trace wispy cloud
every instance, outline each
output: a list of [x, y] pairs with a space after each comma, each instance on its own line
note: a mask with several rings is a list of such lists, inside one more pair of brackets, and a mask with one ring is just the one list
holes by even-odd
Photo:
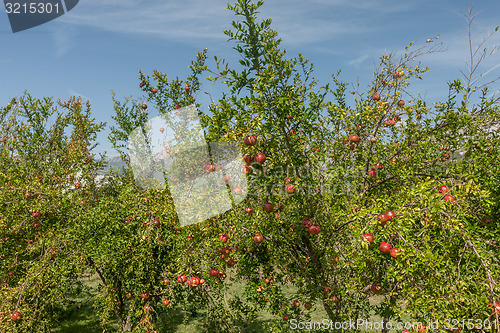
[[[442, 66], [457, 68], [465, 68], [466, 64], [470, 59], [469, 46], [467, 38], [467, 30], [454, 27], [454, 29], [445, 33], [441, 36], [441, 40], [446, 48], [443, 53], [436, 53], [425, 56], [426, 61], [429, 61]], [[498, 25], [498, 21], [481, 21], [479, 15], [477, 21], [474, 25], [471, 31], [473, 51], [475, 51], [480, 42]], [[500, 45], [500, 32], [497, 32], [482, 45], [475, 56], [480, 56], [484, 47], [491, 51], [492, 50]], [[499, 52], [486, 60], [485, 65], [490, 61], [494, 61], [498, 62], [500, 56]]]
[[369, 58], [369, 55], [367, 54], [364, 55], [359, 57], [352, 60], [348, 62], [348, 66], [349, 65], [356, 67], [359, 67], [360, 64]]
[[489, 74], [491, 72], [500, 67], [500, 63], [498, 63], [498, 64], [487, 70], [484, 74], [485, 75]]
[[[166, 39], [189, 43], [204, 40], [218, 41], [225, 42], [228, 38], [222, 34], [222, 29], [230, 28], [229, 22], [237, 18], [227, 8], [227, 0], [215, 0], [208, 2], [204, 0], [167, 1], [153, 0], [110, 0], [106, 1], [96, 0], [88, 0], [80, 3], [77, 8], [61, 18], [61, 22], [130, 35], [139, 35]], [[379, 2], [375, 0], [366, 0], [353, 2], [345, 0], [313, 0], [313, 5], [308, 2], [291, 2], [283, 0], [275, 0], [267, 3], [259, 10], [259, 18], [273, 18], [273, 28], [279, 31], [281, 36], [289, 45], [310, 44], [375, 30], [362, 17], [358, 15], [360, 10], [370, 11], [374, 13], [402, 11], [409, 8], [407, 3], [381, 7]], [[334, 7], [342, 7], [343, 11], [337, 11]]]
[[132, 1], [128, 0], [111, 0], [107, 1], [90, 0], [80, 3], [77, 8], [61, 18], [62, 23], [91, 27], [95, 29], [120, 33], [127, 35], [141, 35], [172, 40], [197, 40], [221, 38], [220, 22], [228, 22], [230, 11], [224, 10], [227, 2], [219, 0], [211, 1], [209, 5], [206, 1], [196, 0], [189, 0], [177, 2], [171, 1], [167, 2], [155, 0], [147, 1], [136, 0]]
[[310, 0], [307, 2], [311, 2], [315, 4], [319, 4], [332, 7], [345, 8], [350, 8], [358, 10], [374, 11], [379, 12], [391, 13], [406, 10], [412, 6], [414, 6], [409, 2], [393, 2], [389, 5], [385, 4], [381, 4], [380, 0], [360, 0], [356, 1], [348, 0]]
[[71, 49], [74, 42], [74, 37], [75, 33], [73, 27], [67, 27], [63, 29], [57, 29], [52, 32], [53, 39], [54, 43], [54, 49], [56, 57], [62, 57], [66, 55]]
[[89, 100], [91, 99], [87, 96], [83, 94], [77, 92], [70, 88], [69, 90], [68, 88], [68, 94], [71, 96], [80, 97], [85, 100]]

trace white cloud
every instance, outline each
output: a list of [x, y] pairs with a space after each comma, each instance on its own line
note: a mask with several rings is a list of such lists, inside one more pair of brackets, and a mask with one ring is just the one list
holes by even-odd
[[55, 53], [57, 57], [62, 57], [68, 53], [72, 47], [74, 43], [75, 32], [74, 28], [70, 27], [66, 27], [64, 28], [56, 29], [51, 32], [54, 41], [55, 49]]
[[[424, 60], [442, 66], [465, 69], [466, 63], [470, 59], [469, 46], [467, 38], [467, 30], [453, 27], [454, 29], [445, 33], [443, 33], [439, 41], [444, 42], [445, 52], [426, 55]], [[498, 22], [481, 21], [479, 15], [474, 23], [471, 31], [473, 49], [477, 46], [488, 33], [493, 31]], [[477, 55], [479, 56], [485, 47], [489, 50], [493, 50], [496, 46], [500, 45], [500, 31], [499, 31], [486, 41], [482, 46]], [[500, 53], [497, 53], [484, 62], [485, 67], [491, 67], [488, 62], [494, 61], [495, 65], [499, 61]]]
[[89, 100], [91, 99], [87, 96], [77, 92], [70, 88], [68, 90], [68, 94], [71, 96], [77, 97], [81, 97], [84, 100]]
[[484, 72], [484, 75], [486, 75], [498, 68], [500, 67], [500, 63], [497, 64], [491, 68]]
[[[66, 15], [60, 18], [61, 22], [81, 26], [86, 26], [102, 30], [116, 32], [129, 35], [140, 35], [190, 43], [206, 40], [225, 42], [228, 38], [222, 34], [222, 30], [230, 28], [229, 22], [242, 17], [236, 17], [233, 12], [227, 10], [227, 0], [213, 0], [209, 2], [202, 0], [168, 1], [150, 0], [111, 0], [107, 1], [95, 0], [87, 0]], [[374, 28], [367, 25], [362, 16], [356, 15], [357, 11], [364, 9], [373, 13], [381, 12], [385, 14], [396, 11], [408, 10], [409, 4], [399, 4], [388, 6], [381, 6], [377, 0], [368, 0], [353, 2], [345, 0], [328, 1], [324, 0], [317, 0], [302, 2], [291, 2], [283, 0], [276, 0], [268, 2], [259, 9], [259, 19], [273, 18], [273, 29], [278, 30], [281, 38], [291, 45], [319, 43], [348, 35], [358, 34], [364, 32], [373, 32]], [[352, 15], [345, 15], [337, 11], [335, 7], [346, 7]]]
[[332, 7], [345, 8], [351, 8], [357, 10], [362, 10], [389, 13], [404, 11], [414, 6], [411, 2], [392, 1], [389, 5], [378, 0], [360, 0], [356, 1], [348, 0], [308, 0], [310, 2], [323, 5]]
[[88, 0], [79, 4], [75, 9], [61, 18], [61, 22], [81, 26], [86, 26], [97, 29], [131, 35], [142, 35], [180, 41], [186, 40], [199, 40], [221, 38], [220, 21], [227, 22], [229, 17], [229, 11], [224, 10], [226, 2], [218, 0], [212, 1], [209, 5], [206, 1], [190, 0], [177, 2], [169, 1], [133, 1], [113, 0], [104, 2], [99, 0]]
[[356, 67], [357, 67], [363, 62], [369, 58], [369, 55], [367, 54], [364, 55], [349, 61], [348, 64], [349, 65]]

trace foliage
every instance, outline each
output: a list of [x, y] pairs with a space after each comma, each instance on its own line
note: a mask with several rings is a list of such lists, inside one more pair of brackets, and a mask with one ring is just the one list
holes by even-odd
[[[499, 108], [487, 87], [472, 89], [471, 80], [449, 82], [449, 97], [431, 107], [424, 101], [407, 93], [411, 82], [429, 70], [415, 60], [421, 55], [438, 50], [425, 44], [417, 49], [410, 43], [401, 56], [384, 55], [366, 93], [354, 89], [352, 106], [347, 100], [347, 86], [336, 73], [331, 84], [322, 85], [312, 76], [314, 68], [302, 55], [288, 58], [269, 19], [257, 23], [257, 11], [264, 3], [239, 0], [228, 8], [243, 19], [232, 23], [233, 30], [224, 31], [241, 57], [238, 70], [216, 56], [213, 70], [206, 64], [207, 50], [198, 53], [186, 81], [155, 71], [152, 77], [139, 72], [143, 99], [114, 100], [116, 115], [109, 139], [129, 167], [100, 179], [96, 174], [103, 165], [92, 153], [96, 133], [104, 127], [91, 118], [90, 105], [73, 98], [56, 108], [50, 99], [38, 100], [27, 94], [1, 110], [3, 138], [0, 145], [1, 181], [0, 237], [2, 241], [0, 327], [5, 332], [44, 331], [56, 325], [71, 296], [81, 291], [81, 276], [96, 274], [102, 283], [95, 304], [104, 330], [114, 330], [109, 323], [118, 320], [121, 331], [164, 331], [176, 308], [196, 316], [203, 311], [203, 331], [245, 332], [263, 309], [275, 317], [264, 328], [271, 332], [287, 331], [293, 320], [306, 322], [317, 307], [322, 307], [332, 322], [367, 320], [376, 314], [386, 322], [439, 322], [441, 327], [499, 320], [489, 303], [500, 300], [499, 237]], [[177, 108], [194, 105], [198, 110], [208, 143], [237, 142], [245, 155], [266, 154], [266, 163], [249, 162], [245, 169], [249, 187], [242, 204], [235, 201], [232, 209], [208, 220], [180, 227], [170, 189], [143, 189], [136, 184], [125, 149], [130, 134], [145, 123], [153, 108], [161, 115], [171, 115]], [[195, 96], [202, 92], [202, 76], [221, 86], [222, 95], [203, 111]], [[401, 250], [390, 255], [378, 250], [383, 241]], [[258, 143], [249, 146], [243, 142], [246, 135], [255, 135]], [[479, 93], [478, 104], [472, 104], [472, 93]], [[11, 320], [14, 310], [21, 314], [21, 320]], [[369, 233], [375, 237], [372, 243], [362, 236]], [[449, 322], [450, 318], [465, 319], [463, 323]], [[382, 286], [380, 291], [373, 290], [374, 283]]]

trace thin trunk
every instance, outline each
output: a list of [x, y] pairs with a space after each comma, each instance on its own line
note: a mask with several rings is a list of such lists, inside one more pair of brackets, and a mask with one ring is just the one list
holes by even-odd
[[[389, 321], [391, 316], [385, 315], [383, 319], [383, 321], [384, 325], [382, 330], [381, 333], [388, 333], [389, 331], [388, 327], [387, 329], [387, 324]], [[396, 302], [396, 299], [392, 294], [389, 298], [390, 308], [392, 309], [394, 306]]]
[[[314, 278], [318, 283], [322, 287], [326, 286], [326, 282], [323, 267], [310, 241], [306, 236], [302, 236], [302, 240], [306, 246], [308, 253], [314, 264], [320, 276]], [[323, 306], [327, 314], [331, 320], [335, 320], [335, 315], [333, 311], [328, 303], [325, 299], [323, 302]]]
[[[114, 305], [114, 309], [115, 315], [119, 322], [123, 322], [122, 318], [123, 310], [123, 300], [121, 297], [121, 285], [118, 289], [119, 292], [118, 295], [120, 302], [118, 305], [118, 307]], [[90, 260], [90, 264], [94, 266], [99, 277], [103, 284], [103, 285], [107, 287], [107, 281], [103, 273], [95, 264], [92, 260]], [[115, 282], [117, 282], [117, 280], [115, 277]]]

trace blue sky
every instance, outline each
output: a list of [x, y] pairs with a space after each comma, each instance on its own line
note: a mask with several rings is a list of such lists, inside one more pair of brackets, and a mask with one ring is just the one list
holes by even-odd
[[[112, 125], [113, 108], [111, 90], [115, 91], [121, 101], [127, 96], [141, 97], [137, 71], [142, 70], [148, 75], [157, 69], [171, 77], [184, 77], [189, 73], [188, 66], [198, 50], [208, 49], [209, 61], [216, 55], [236, 65], [238, 57], [223, 32], [234, 18], [233, 13], [227, 10], [227, 1], [186, 0], [182, 1], [158, 0], [81, 0], [77, 7], [65, 15], [46, 24], [22, 32], [12, 33], [5, 10], [0, 12], [0, 105], [6, 105], [13, 97], [20, 96], [26, 90], [36, 97], [51, 96], [65, 101], [70, 95], [78, 95], [92, 102], [95, 119]], [[353, 83], [359, 78], [362, 90], [369, 84], [379, 57], [385, 53], [402, 51], [409, 42], [424, 43], [426, 39], [441, 35], [437, 42], [443, 43], [444, 52], [431, 54], [421, 58], [422, 65], [430, 67], [431, 72], [424, 76], [424, 81], [413, 86], [411, 92], [419, 92], [430, 102], [445, 100], [447, 95], [446, 82], [460, 77], [459, 69], [464, 69], [468, 50], [467, 41], [457, 33], [465, 34], [465, 18], [461, 12], [466, 12], [470, 2], [459, 0], [422, 0], [406, 1], [384, 0], [269, 0], [261, 9], [260, 18], [273, 18], [273, 27], [284, 41], [282, 45], [292, 56], [301, 53], [315, 65], [315, 75], [324, 84], [331, 81], [331, 74], [342, 69], [342, 80]], [[474, 13], [480, 12], [475, 20], [475, 32], [486, 34], [500, 24], [500, 0], [477, 0], [473, 2]], [[485, 81], [500, 77], [500, 52], [484, 63]], [[98, 151], [108, 150], [108, 155], [117, 155], [109, 147], [106, 130], [99, 137], [101, 145]], [[496, 34], [487, 45], [491, 47], [500, 45], [500, 34]], [[209, 100], [199, 96], [197, 100], [206, 106]], [[212, 90], [211, 84], [207, 81], [205, 87]]]

